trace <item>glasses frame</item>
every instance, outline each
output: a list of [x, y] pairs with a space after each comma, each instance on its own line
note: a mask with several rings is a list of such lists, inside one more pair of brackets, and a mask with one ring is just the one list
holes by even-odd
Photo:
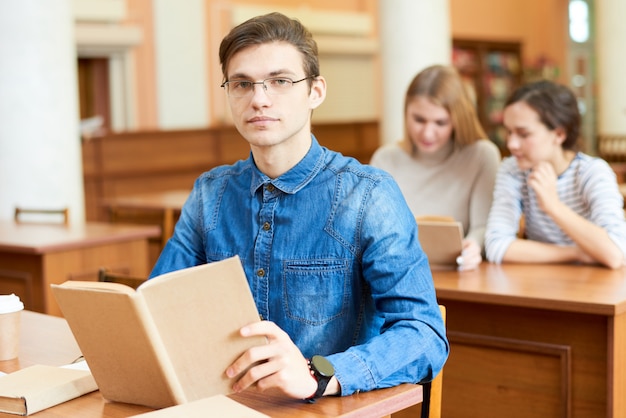
[[[298, 80], [293, 80], [288, 77], [270, 77], [260, 81], [240, 80], [228, 80], [223, 82], [220, 87], [224, 89], [228, 97], [239, 98], [247, 97], [251, 93], [254, 91], [254, 85], [262, 85], [263, 89], [266, 94], [274, 96], [283, 94], [279, 93], [278, 94], [269, 92], [266, 84], [265, 83], [269, 80], [289, 80], [291, 83], [291, 88], [293, 85], [309, 79], [314, 79], [318, 77], [317, 75], [311, 75]], [[244, 95], [240, 96], [233, 96], [231, 95], [228, 87], [230, 83], [235, 82], [241, 82], [243, 81], [251, 83], [251, 89], [247, 91]]]

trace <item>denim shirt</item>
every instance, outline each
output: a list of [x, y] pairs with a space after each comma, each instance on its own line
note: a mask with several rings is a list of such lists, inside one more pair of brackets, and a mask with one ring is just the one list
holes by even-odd
[[419, 243], [416, 223], [398, 187], [390, 175], [320, 146], [313, 136], [312, 145], [306, 156], [293, 168], [276, 179], [271, 179], [258, 170], [251, 156], [230, 166], [217, 167], [199, 176], [183, 209], [173, 235], [165, 247], [152, 272], [151, 277], [182, 268], [220, 260], [236, 255], [240, 256], [258, 311], [263, 318], [274, 322], [287, 333], [307, 359], [316, 354], [325, 355], [333, 365], [343, 395], [410, 382], [431, 381], [445, 363], [449, 349], [428, 263]]

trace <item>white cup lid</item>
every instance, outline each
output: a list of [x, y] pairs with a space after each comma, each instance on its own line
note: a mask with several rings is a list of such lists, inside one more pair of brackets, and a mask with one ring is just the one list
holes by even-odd
[[23, 310], [24, 306], [20, 300], [19, 296], [13, 294], [8, 295], [0, 295], [0, 314], [10, 313]]

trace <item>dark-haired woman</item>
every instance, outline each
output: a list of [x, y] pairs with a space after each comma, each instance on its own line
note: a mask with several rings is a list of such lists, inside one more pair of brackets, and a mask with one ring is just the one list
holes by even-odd
[[[612, 268], [623, 266], [626, 249], [626, 225], [623, 208], [623, 199], [618, 189], [614, 172], [606, 162], [578, 151], [579, 132], [581, 119], [576, 98], [567, 87], [548, 81], [538, 81], [521, 87], [508, 99], [504, 111], [504, 124], [507, 131], [507, 146], [512, 155], [502, 162], [497, 175], [492, 207], [488, 218], [485, 245], [487, 259], [492, 262], [571, 263], [600, 264]], [[523, 214], [524, 236], [518, 238], [518, 228]]]

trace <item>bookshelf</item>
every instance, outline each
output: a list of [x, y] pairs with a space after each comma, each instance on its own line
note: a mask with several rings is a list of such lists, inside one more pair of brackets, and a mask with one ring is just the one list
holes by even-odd
[[479, 40], [460, 39], [454, 38], [453, 43], [453, 50], [452, 63], [457, 69], [468, 86], [471, 95], [476, 104], [479, 118], [488, 136], [500, 149], [503, 155], [507, 155], [504, 129], [502, 125], [502, 111], [506, 100], [513, 90], [522, 83], [522, 75], [521, 44], [517, 42], [506, 42]]

